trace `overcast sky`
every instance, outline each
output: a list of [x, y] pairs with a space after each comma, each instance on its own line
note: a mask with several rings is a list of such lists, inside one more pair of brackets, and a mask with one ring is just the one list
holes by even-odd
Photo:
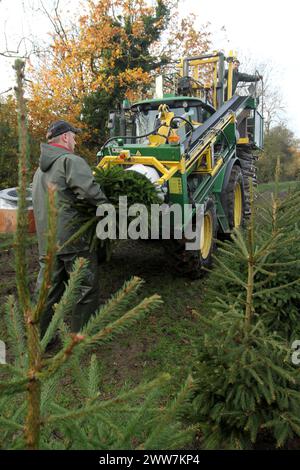
[[[280, 89], [286, 106], [286, 116], [288, 125], [300, 139], [300, 59], [297, 47], [299, 43], [299, 9], [297, 0], [249, 0], [245, 2], [238, 0], [231, 0], [226, 2], [222, 0], [180, 0], [181, 9], [184, 13], [191, 12], [197, 14], [199, 25], [210, 21], [210, 30], [212, 31], [213, 49], [223, 49], [226, 55], [232, 48], [243, 58], [248, 57], [254, 63], [267, 63], [272, 67], [274, 85]], [[9, 49], [15, 49], [20, 38], [29, 34], [48, 40], [47, 32], [49, 25], [44, 16], [36, 10], [40, 5], [40, 0], [0, 0], [0, 53], [5, 47], [5, 33]], [[0, 92], [13, 85], [14, 77], [10, 67], [12, 62], [0, 56], [0, 69], [1, 75]], [[65, 6], [64, 13], [68, 15], [76, 10], [79, 0], [60, 0], [61, 4]], [[44, 5], [52, 5], [54, 0], [43, 0]], [[242, 62], [240, 70], [244, 67], [248, 69], [247, 64]]]

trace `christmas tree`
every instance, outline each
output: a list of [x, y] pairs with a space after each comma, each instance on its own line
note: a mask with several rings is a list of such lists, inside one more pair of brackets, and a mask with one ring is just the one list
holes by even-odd
[[252, 206], [252, 214], [246, 231], [235, 230], [231, 242], [223, 242], [216, 256], [215, 266], [208, 280], [209, 290], [203, 311], [199, 317], [204, 333], [196, 340], [195, 373], [197, 390], [192, 409], [201, 429], [202, 445], [206, 448], [232, 448], [237, 449], [250, 448], [266, 434], [280, 448], [291, 438], [300, 435], [300, 405], [299, 374], [291, 359], [292, 355], [290, 344], [293, 328], [297, 326], [294, 317], [294, 311], [284, 310], [290, 305], [296, 305], [300, 280], [298, 254], [300, 238], [297, 223], [299, 219], [297, 206], [291, 203], [299, 199], [299, 193], [289, 195], [282, 203], [276, 194], [273, 198], [271, 209], [259, 210], [259, 216]]

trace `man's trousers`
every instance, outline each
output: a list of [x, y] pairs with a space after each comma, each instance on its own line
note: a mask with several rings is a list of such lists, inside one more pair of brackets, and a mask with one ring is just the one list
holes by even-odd
[[[71, 271], [72, 271], [75, 259], [79, 257], [84, 258], [88, 260], [88, 264], [85, 276], [82, 280], [78, 295], [74, 301], [74, 305], [72, 310], [71, 327], [71, 332], [79, 332], [81, 329], [98, 307], [99, 303], [99, 272], [97, 256], [96, 252], [85, 251], [74, 253], [57, 255], [54, 266], [52, 277], [52, 281], [45, 308], [42, 314], [40, 322], [41, 337], [43, 337], [52, 318], [53, 314], [53, 305], [59, 302], [65, 290], [65, 283], [67, 283]], [[37, 281], [36, 290], [37, 296], [41, 287], [45, 268], [45, 260], [42, 256], [40, 259], [40, 269]]]

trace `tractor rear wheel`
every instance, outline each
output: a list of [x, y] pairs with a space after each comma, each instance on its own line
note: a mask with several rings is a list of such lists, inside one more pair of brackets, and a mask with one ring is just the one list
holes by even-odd
[[230, 229], [237, 228], [243, 225], [245, 218], [245, 208], [244, 185], [244, 180], [243, 176], [242, 171], [239, 165], [234, 165], [231, 171], [230, 177], [228, 182], [225, 188], [223, 189], [221, 197], [224, 209], [227, 216], [228, 222]]
[[199, 278], [204, 273], [203, 268], [211, 268], [213, 259], [212, 257], [216, 247], [217, 225], [216, 207], [213, 199], [209, 198], [205, 205], [203, 223], [201, 227], [199, 246], [197, 250], [186, 250], [186, 244], [187, 240], [171, 240], [165, 243], [166, 251], [167, 251], [172, 265], [177, 273], [195, 279]]
[[242, 171], [244, 179], [244, 193], [245, 207], [244, 211], [246, 219], [247, 217], [248, 219], [251, 213], [250, 192], [250, 179], [255, 187], [257, 185], [256, 172], [256, 168], [255, 163], [257, 159], [257, 156], [253, 155], [251, 148], [243, 145], [244, 146], [237, 146], [237, 155], [241, 164]]

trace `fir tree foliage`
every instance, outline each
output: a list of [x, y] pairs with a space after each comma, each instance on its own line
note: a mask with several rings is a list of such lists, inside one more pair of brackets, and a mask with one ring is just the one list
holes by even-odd
[[[253, 292], [252, 299], [254, 311], [266, 324], [270, 330], [276, 331], [288, 340], [299, 337], [300, 331], [299, 317], [300, 297], [300, 261], [299, 257], [300, 247], [300, 217], [299, 213], [300, 191], [296, 190], [288, 193], [283, 197], [279, 197], [278, 186], [273, 195], [270, 203], [265, 197], [259, 196], [256, 203], [260, 209], [256, 211], [253, 248], [255, 260]], [[232, 242], [219, 243], [218, 255], [215, 260], [215, 268], [210, 275], [204, 308], [209, 308], [210, 304], [217, 308], [221, 308], [224, 301], [230, 304], [236, 303], [242, 310], [246, 304], [248, 269], [246, 261], [249, 249], [243, 233], [235, 232]]]
[[300, 397], [298, 372], [291, 362], [291, 351], [287, 343], [274, 333], [270, 333], [263, 322], [259, 319], [251, 323], [248, 330], [245, 325], [244, 312], [224, 301], [222, 310], [217, 310], [211, 319], [201, 315], [199, 320], [203, 326], [203, 334], [197, 343], [197, 354], [195, 364], [195, 378], [197, 385], [197, 392], [193, 402], [193, 410], [201, 431], [203, 448], [218, 449], [222, 448], [239, 449], [251, 448], [258, 438], [267, 428], [278, 446], [283, 446], [288, 439], [300, 435]]
[[[100, 357], [92, 353], [88, 367], [82, 367], [88, 350], [108, 341], [140, 319], [160, 303], [161, 299], [157, 296], [145, 299], [133, 307], [134, 299], [143, 282], [137, 278], [128, 281], [118, 293], [94, 315], [84, 329], [78, 335], [71, 335], [62, 315], [62, 307], [70, 305], [85, 267], [84, 260], [78, 259], [75, 264], [74, 270], [62, 300], [56, 307], [54, 316], [41, 345], [42, 351], [58, 327], [63, 345], [56, 355], [50, 358], [43, 354], [39, 371], [35, 371], [35, 378], [41, 385], [39, 448], [76, 449], [112, 449], [157, 448], [175, 448], [178, 443], [182, 445], [192, 438], [193, 428], [184, 429], [181, 418], [182, 408], [193, 392], [193, 381], [189, 378], [177, 398], [168, 402], [167, 395], [168, 391], [167, 386], [170, 378], [169, 374], [163, 374], [151, 382], [139, 385], [133, 389], [124, 389], [115, 397], [108, 399], [102, 398], [101, 383], [102, 382]], [[17, 337], [21, 340], [15, 350], [17, 355], [15, 361], [4, 367], [0, 384], [0, 402], [1, 416], [0, 421], [2, 448], [25, 448], [23, 424], [26, 414], [23, 397], [30, 381], [28, 375], [28, 354], [23, 346], [25, 333], [23, 320], [13, 321], [9, 318], [9, 333], [13, 343]], [[57, 392], [61, 389], [64, 376], [68, 378], [77, 385], [76, 404], [71, 410]], [[14, 308], [11, 297], [7, 305], [7, 310]], [[9, 406], [5, 406], [8, 395], [10, 399]], [[9, 348], [13, 356], [13, 349], [9, 340]]]
[[298, 327], [293, 309], [288, 310], [288, 306], [296, 305], [299, 296], [289, 297], [291, 293], [298, 292], [300, 279], [298, 255], [299, 251], [299, 237], [297, 208], [291, 202], [299, 199], [299, 194], [291, 194], [282, 202], [275, 193], [271, 208], [260, 209], [258, 214], [253, 210], [246, 232], [235, 230], [231, 242], [222, 243], [215, 259], [215, 266], [208, 279], [209, 290], [203, 312], [198, 318], [204, 329], [201, 337], [196, 341], [195, 378], [197, 385], [197, 392], [193, 402], [193, 410], [201, 429], [203, 446], [210, 449], [217, 448], [243, 449], [252, 447], [261, 435], [267, 431], [278, 447], [283, 446], [289, 438], [300, 436], [300, 392], [299, 373], [291, 360], [290, 338]]

